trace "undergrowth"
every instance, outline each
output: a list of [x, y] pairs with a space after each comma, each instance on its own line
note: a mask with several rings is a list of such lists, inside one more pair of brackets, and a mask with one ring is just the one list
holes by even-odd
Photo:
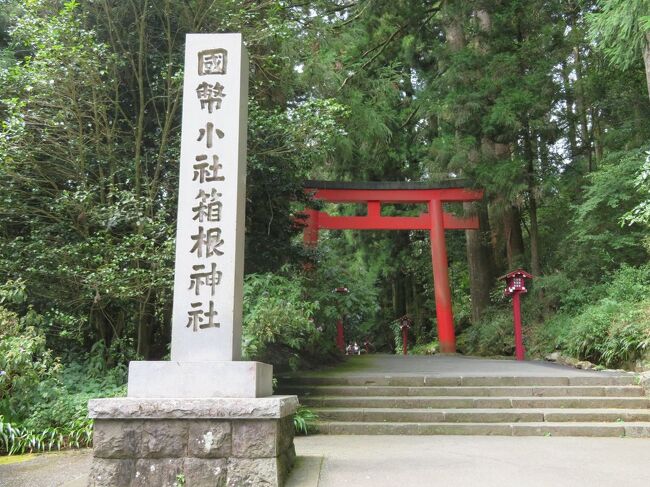
[[42, 430], [34, 430], [9, 423], [0, 414], [0, 453], [9, 455], [60, 450], [66, 448], [76, 448], [87, 447], [92, 444], [92, 437], [93, 423], [91, 419], [84, 417], [78, 418], [71, 423], [61, 427], [48, 427]]
[[[540, 358], [553, 351], [558, 351], [565, 355], [606, 367], [633, 368], [637, 361], [648, 360], [650, 353], [650, 264], [636, 268], [624, 266], [610, 276], [608, 283], [595, 286], [573, 282], [566, 275], [558, 274], [540, 279], [522, 300], [522, 316], [525, 345], [529, 357]], [[458, 337], [458, 348], [464, 353], [486, 356], [502, 355], [511, 356], [514, 351], [514, 337], [512, 311], [509, 301], [500, 299], [501, 303], [493, 305], [478, 324], [470, 327]]]

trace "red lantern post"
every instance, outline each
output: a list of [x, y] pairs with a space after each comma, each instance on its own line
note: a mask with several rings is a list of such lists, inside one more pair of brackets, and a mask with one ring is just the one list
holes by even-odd
[[498, 278], [506, 282], [506, 287], [503, 294], [507, 296], [512, 296], [515, 339], [515, 355], [517, 360], [524, 360], [525, 352], [523, 341], [520, 301], [520, 294], [528, 292], [525, 286], [525, 279], [531, 279], [534, 277], [521, 269], [519, 269]]
[[[337, 328], [336, 345], [341, 352], [345, 353], [345, 344], [343, 322], [343, 316], [337, 322]], [[338, 287], [333, 290], [340, 295], [344, 295], [349, 293], [348, 287]]]

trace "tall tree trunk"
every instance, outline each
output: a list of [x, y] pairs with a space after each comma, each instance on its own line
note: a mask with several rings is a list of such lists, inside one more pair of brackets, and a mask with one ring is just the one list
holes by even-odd
[[565, 112], [565, 116], [567, 123], [567, 134], [569, 142], [571, 160], [574, 164], [577, 159], [578, 150], [575, 114], [573, 110], [574, 100], [573, 93], [573, 89], [568, 71], [568, 67], [564, 64], [562, 71], [563, 82], [565, 97], [566, 108]]
[[507, 203], [503, 214], [504, 232], [504, 236], [506, 251], [508, 270], [512, 270], [523, 265], [524, 247], [521, 225], [521, 218], [519, 209], [511, 204]]
[[538, 277], [541, 273], [541, 269], [539, 257], [539, 242], [538, 231], [536, 189], [536, 178], [534, 161], [535, 157], [532, 141], [532, 135], [528, 124], [526, 121], [525, 128], [526, 131], [524, 139], [524, 154], [527, 164], [527, 175], [526, 173], [529, 201], [530, 231], [531, 272]]
[[587, 157], [588, 163], [588, 171], [593, 172], [593, 162], [592, 147], [588, 122], [586, 101], [584, 91], [584, 87], [581, 82], [582, 80], [582, 68], [580, 51], [578, 47], [574, 47], [574, 51], [576, 80], [576, 106], [580, 122], [582, 139], [582, 146], [583, 154]]
[[392, 306], [393, 314], [396, 318], [397, 317], [398, 311], [398, 283], [397, 283], [395, 278], [393, 278], [391, 282], [392, 296]]
[[152, 325], [154, 314], [152, 299], [152, 291], [149, 289], [140, 304], [140, 309], [137, 330], [137, 354], [141, 356], [145, 360], [150, 359], [152, 332]]
[[[475, 324], [479, 322], [482, 314], [489, 304], [490, 300], [490, 291], [493, 277], [492, 254], [490, 247], [490, 230], [487, 207], [487, 199], [477, 203], [464, 203], [463, 207], [466, 215], [479, 215], [480, 230], [465, 230], [468, 265], [470, 280], [470, 290], [472, 314], [472, 322]], [[452, 51], [457, 52], [465, 47], [466, 41], [462, 26], [462, 20], [457, 17], [450, 17], [445, 25], [446, 39]], [[480, 29], [487, 32], [491, 29], [491, 20], [488, 12], [481, 10], [474, 13]], [[481, 164], [478, 148], [472, 162], [476, 164]], [[490, 140], [489, 144], [490, 158], [494, 157], [494, 145]], [[477, 42], [476, 49], [481, 50], [484, 46]]]
[[490, 243], [490, 229], [486, 201], [474, 203], [468, 202], [463, 204], [466, 216], [477, 215], [479, 219], [480, 230], [465, 230], [467, 254], [470, 282], [470, 290], [472, 314], [472, 323], [477, 324], [490, 302], [490, 290], [492, 285], [493, 271]]
[[645, 66], [645, 78], [646, 84], [648, 88], [648, 95], [650, 98], [650, 32], [645, 32], [645, 45], [643, 48], [643, 63]]
[[603, 140], [603, 133], [600, 118], [597, 112], [597, 109], [592, 108], [590, 111], [591, 115], [592, 123], [592, 127], [594, 146], [595, 161], [594, 168], [597, 169], [602, 159], [603, 155], [603, 149], [604, 145]]

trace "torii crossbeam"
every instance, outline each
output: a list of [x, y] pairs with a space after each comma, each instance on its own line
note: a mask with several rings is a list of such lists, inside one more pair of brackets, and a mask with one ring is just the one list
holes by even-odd
[[[324, 229], [400, 230], [430, 230], [437, 323], [440, 351], [444, 353], [452, 353], [456, 350], [451, 297], [448, 275], [448, 265], [444, 231], [459, 229], [479, 229], [478, 217], [458, 217], [445, 212], [443, 208], [443, 202], [461, 202], [482, 200], [484, 191], [477, 189], [472, 189], [467, 181], [459, 180], [452, 180], [439, 183], [407, 182], [347, 182], [309, 181], [305, 183], [305, 189], [317, 200], [338, 203], [366, 203], [368, 213], [364, 216], [331, 216], [325, 212], [309, 209], [304, 210], [304, 241], [306, 245], [317, 246], [319, 230]], [[381, 203], [428, 204], [428, 211], [414, 217], [396, 216], [381, 216]]]

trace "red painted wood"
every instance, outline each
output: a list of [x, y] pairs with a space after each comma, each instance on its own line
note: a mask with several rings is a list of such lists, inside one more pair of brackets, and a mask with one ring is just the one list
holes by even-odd
[[441, 353], [455, 353], [456, 349], [451, 298], [448, 276], [448, 265], [444, 231], [442, 201], [433, 199], [429, 204], [429, 213], [431, 217], [431, 246], [433, 266], [434, 286], [438, 335]]
[[[380, 230], [430, 230], [431, 222], [428, 213], [423, 213], [416, 217], [401, 217], [397, 216], [385, 217], [371, 214], [369, 206], [368, 216], [332, 216], [323, 212], [318, 212], [318, 227], [322, 229], [340, 230], [345, 229]], [[444, 212], [443, 219], [444, 229], [479, 229], [479, 224], [478, 217], [461, 218]]]
[[483, 199], [483, 191], [479, 190], [464, 188], [423, 189], [383, 190], [375, 189], [371, 190], [349, 189], [311, 189], [307, 188], [306, 191], [312, 193], [314, 198], [331, 202], [348, 203], [374, 201], [379, 201], [389, 203], [402, 203], [427, 202], [432, 200], [449, 201], [473, 201]]
[[517, 291], [512, 294], [513, 304], [514, 327], [515, 335], [515, 352], [516, 360], [524, 361], [525, 355], [525, 351], [523, 341], [523, 337], [521, 317], [520, 302], [520, 292]]
[[343, 229], [382, 230], [428, 230], [430, 226], [428, 215], [426, 213], [417, 217], [396, 217], [358, 216], [331, 216], [325, 213], [319, 213], [319, 227], [322, 229], [334, 229], [338, 230]]
[[402, 327], [403, 351], [403, 355], [408, 355], [408, 327], [404, 326], [406, 327]]
[[380, 218], [381, 216], [381, 202], [379, 201], [368, 201], [367, 206], [367, 214], [369, 218]]

